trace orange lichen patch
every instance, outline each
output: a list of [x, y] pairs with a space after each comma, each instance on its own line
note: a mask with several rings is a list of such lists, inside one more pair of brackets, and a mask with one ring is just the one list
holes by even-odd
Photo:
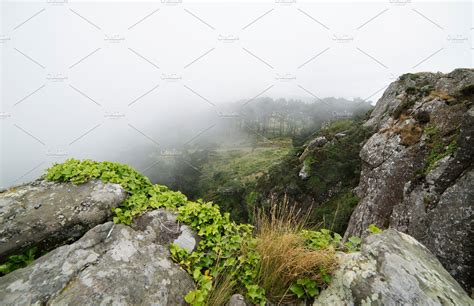
[[440, 98], [441, 99], [449, 103], [452, 102], [454, 102], [456, 99], [448, 94], [447, 92], [434, 90], [432, 91], [431, 91], [428, 97], [428, 99]]

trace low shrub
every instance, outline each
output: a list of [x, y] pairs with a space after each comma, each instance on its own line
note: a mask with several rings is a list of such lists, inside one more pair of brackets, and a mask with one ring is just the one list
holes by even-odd
[[265, 305], [267, 297], [272, 301], [279, 303], [301, 299], [313, 299], [331, 281], [331, 273], [337, 265], [335, 254], [335, 250], [352, 251], [357, 250], [360, 244], [360, 238], [351, 237], [347, 243], [341, 244], [341, 236], [328, 230], [314, 231], [306, 229], [308, 214], [303, 214], [291, 207], [274, 205], [269, 212], [259, 211], [255, 212], [256, 226], [248, 224], [238, 224], [231, 220], [229, 213], [221, 213], [219, 206], [211, 202], [198, 201], [188, 201], [184, 195], [160, 185], [152, 185], [148, 179], [129, 166], [108, 162], [82, 161], [71, 159], [62, 164], [56, 164], [47, 170], [46, 179], [64, 182], [83, 183], [91, 179], [100, 179], [104, 181], [121, 184], [131, 196], [115, 210], [114, 222], [130, 224], [135, 216], [147, 210], [163, 207], [177, 212], [177, 220], [186, 224], [196, 231], [200, 239], [196, 250], [191, 253], [175, 244], [170, 245], [171, 258], [187, 271], [196, 283], [196, 289], [185, 295], [185, 301], [193, 305], [222, 305], [236, 292], [245, 294], [248, 300], [255, 305]]

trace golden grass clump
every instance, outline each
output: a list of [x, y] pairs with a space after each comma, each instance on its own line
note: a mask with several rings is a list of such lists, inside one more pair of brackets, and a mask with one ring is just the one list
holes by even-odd
[[209, 293], [206, 300], [206, 305], [211, 306], [217, 306], [226, 305], [229, 300], [236, 289], [236, 282], [233, 275], [224, 273], [219, 273], [214, 279], [212, 288]]
[[273, 203], [269, 211], [258, 210], [255, 214], [256, 239], [257, 239], [256, 249], [261, 258], [261, 262], [258, 277], [259, 285], [265, 289], [267, 298], [276, 303], [288, 303], [296, 300], [294, 294], [288, 288], [299, 279], [306, 278], [313, 279], [319, 286], [324, 286], [323, 273], [330, 274], [336, 267], [335, 251], [331, 246], [326, 249], [316, 250], [306, 247], [304, 239], [300, 234], [301, 230], [306, 229], [309, 213], [298, 210], [293, 206], [289, 206], [287, 199], [280, 205]]

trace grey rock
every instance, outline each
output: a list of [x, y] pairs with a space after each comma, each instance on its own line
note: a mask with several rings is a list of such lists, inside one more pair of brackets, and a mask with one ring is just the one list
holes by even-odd
[[319, 136], [312, 140], [308, 143], [305, 149], [299, 158], [300, 161], [304, 161], [310, 152], [316, 148], [324, 146], [328, 141], [325, 136]]
[[347, 254], [342, 253], [338, 254], [340, 264], [334, 275], [328, 288], [322, 291], [313, 305], [440, 305], [474, 305], [473, 300], [465, 293], [463, 289], [443, 267], [432, 253], [427, 248], [410, 236], [391, 229], [382, 233], [368, 236], [363, 243], [361, 251]]
[[171, 221], [175, 217], [172, 213], [163, 211], [155, 211], [144, 214], [132, 227], [109, 222], [95, 227], [73, 244], [60, 247], [36, 260], [31, 266], [14, 271], [0, 279], [0, 302], [5, 305], [164, 305], [185, 305], [183, 298], [189, 291], [194, 289], [194, 284], [190, 276], [169, 258], [169, 243], [181, 235], [178, 224]]
[[348, 135], [344, 132], [339, 132], [341, 133], [337, 133], [333, 136], [337, 139], [339, 139], [347, 136]]
[[154, 233], [156, 240], [163, 244], [168, 244], [172, 242], [177, 245], [188, 250], [189, 253], [196, 249], [199, 238], [193, 230], [185, 224], [179, 224], [176, 213], [163, 209], [158, 209], [156, 210], [150, 211], [135, 218], [131, 226], [135, 229], [143, 231], [147, 233]]
[[[367, 236], [367, 226], [374, 224], [381, 228], [394, 228], [410, 235], [428, 247], [462, 286], [470, 292], [474, 278], [473, 242], [466, 238], [474, 235], [474, 216], [473, 181], [472, 176], [474, 149], [474, 115], [472, 95], [462, 90], [474, 86], [474, 69], [458, 69], [448, 74], [436, 73], [422, 73], [404, 76], [390, 85], [380, 100], [365, 125], [374, 129], [375, 133], [366, 142], [360, 152], [362, 166], [359, 184], [355, 191], [360, 200], [350, 219], [344, 238], [352, 236]], [[439, 160], [428, 169], [428, 160], [433, 144], [429, 142], [428, 127], [435, 127], [445, 146], [455, 139], [457, 143], [455, 152]]]
[[243, 295], [239, 294], [235, 294], [233, 295], [232, 295], [227, 304], [227, 306], [247, 306], [251, 304], [246, 303], [245, 297]]
[[309, 169], [307, 168], [309, 168], [307, 164], [305, 163], [303, 163], [303, 165], [301, 169], [298, 174], [301, 179], [304, 180], [308, 179], [310, 176]]
[[0, 260], [4, 260], [9, 255], [22, 253], [27, 249], [33, 246], [37, 246], [40, 253], [50, 250], [58, 246], [75, 241], [91, 228], [108, 220], [112, 214], [112, 208], [116, 207], [128, 196], [120, 185], [114, 184], [105, 184], [98, 180], [79, 185], [75, 185], [71, 183], [57, 183], [40, 180], [11, 189], [0, 193]]

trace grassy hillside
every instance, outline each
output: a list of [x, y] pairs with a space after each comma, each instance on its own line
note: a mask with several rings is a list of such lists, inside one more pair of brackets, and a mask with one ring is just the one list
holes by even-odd
[[[359, 156], [361, 145], [370, 135], [369, 131], [362, 126], [363, 120], [342, 120], [334, 122], [309, 137], [304, 145], [293, 149], [281, 162], [270, 169], [267, 174], [261, 177], [258, 181], [254, 192], [256, 205], [269, 205], [271, 201], [280, 201], [285, 200], [306, 209], [311, 209], [311, 220], [313, 224], [330, 228], [337, 232], [341, 233], [345, 230], [349, 218], [358, 201], [351, 191], [358, 184], [361, 162]], [[308, 142], [320, 136], [325, 136], [327, 142], [324, 146], [311, 149], [307, 149]], [[308, 177], [303, 179], [299, 174], [303, 166]], [[307, 148], [303, 159], [300, 157]]]

